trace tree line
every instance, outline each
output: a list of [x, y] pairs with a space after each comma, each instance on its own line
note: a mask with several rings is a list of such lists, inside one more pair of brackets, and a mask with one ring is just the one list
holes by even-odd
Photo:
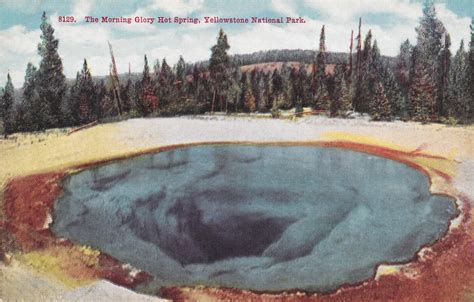
[[[451, 43], [449, 34], [437, 16], [433, 1], [428, 0], [424, 2], [423, 15], [417, 28], [417, 38], [415, 46], [407, 40], [401, 44], [399, 56], [390, 60], [381, 56], [378, 43], [369, 29], [363, 40], [360, 20], [356, 37], [351, 33], [349, 54], [336, 54], [327, 52], [325, 40], [325, 26], [321, 28], [318, 52], [312, 52], [312, 61], [308, 61], [308, 51], [291, 52], [287, 50], [262, 52], [251, 55], [228, 56], [230, 46], [226, 34], [220, 30], [209, 61], [187, 64], [182, 57], [172, 68], [165, 59], [150, 64], [145, 54], [143, 71], [138, 79], [129, 73], [116, 88], [113, 76], [94, 82], [86, 58], [72, 85], [67, 83], [63, 71], [62, 61], [57, 52], [59, 42], [54, 36], [54, 30], [44, 12], [40, 28], [42, 32], [38, 52], [42, 59], [38, 68], [28, 62], [20, 103], [14, 103], [14, 88], [9, 74], [5, 86], [0, 92], [0, 115], [2, 119], [4, 135], [20, 131], [37, 131], [50, 128], [75, 126], [98, 120], [113, 119], [120, 115], [127, 117], [168, 116], [209, 112], [269, 112], [278, 117], [280, 110], [294, 108], [299, 113], [306, 107], [336, 117], [347, 117], [350, 112], [368, 113], [375, 120], [391, 120], [396, 118], [425, 122], [472, 123], [474, 115], [474, 22], [471, 26], [471, 38], [467, 51], [463, 41], [453, 57], [450, 49]], [[272, 70], [257, 67], [243, 72], [240, 66], [255, 62], [286, 61], [297, 58], [300, 64], [284, 64]]]

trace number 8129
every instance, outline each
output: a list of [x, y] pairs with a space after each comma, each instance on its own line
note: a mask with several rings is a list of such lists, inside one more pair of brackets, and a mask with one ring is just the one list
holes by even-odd
[[76, 21], [74, 17], [75, 16], [58, 16], [58, 22], [73, 23], [77, 22]]

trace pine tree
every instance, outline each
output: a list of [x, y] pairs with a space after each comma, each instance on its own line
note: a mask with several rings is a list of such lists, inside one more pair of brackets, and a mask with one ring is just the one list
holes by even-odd
[[330, 106], [330, 116], [332, 117], [337, 116], [340, 111], [342, 101], [343, 93], [342, 88], [343, 90], [344, 76], [344, 72], [341, 65], [337, 65], [335, 69], [334, 79], [335, 81], [335, 88], [333, 98], [331, 101]]
[[393, 70], [388, 66], [382, 65], [380, 73], [380, 79], [383, 85], [385, 93], [390, 103], [392, 115], [401, 117], [405, 117], [407, 110], [405, 101], [403, 95], [402, 91], [400, 87], [395, 78], [395, 74]]
[[298, 79], [300, 83], [299, 84], [301, 91], [300, 97], [301, 97], [302, 106], [305, 107], [310, 107], [314, 105], [313, 99], [312, 96], [309, 77], [307, 71], [306, 65], [304, 63], [300, 63], [300, 65], [298, 71]]
[[77, 72], [75, 81], [68, 89], [63, 101], [61, 109], [62, 109], [62, 116], [61, 118], [63, 126], [74, 126], [80, 124], [79, 104], [80, 94], [80, 82], [81, 78], [79, 72]]
[[313, 86], [313, 96], [315, 101], [313, 105], [315, 109], [324, 110], [329, 110], [328, 96], [328, 92], [326, 72], [326, 56], [325, 33], [325, 26], [323, 25], [320, 35], [319, 51], [317, 55], [315, 64], [316, 66], [314, 70], [315, 74], [313, 76], [314, 81]]
[[97, 102], [95, 89], [91, 74], [86, 60], [84, 58], [83, 67], [80, 73], [78, 71], [74, 84], [69, 88], [61, 106], [61, 124], [64, 126], [72, 126], [80, 124], [84, 124], [95, 120], [99, 118], [100, 103]]
[[160, 108], [166, 112], [170, 106], [176, 93], [174, 85], [174, 79], [175, 77], [170, 66], [167, 63], [166, 59], [163, 59], [162, 61], [159, 79], [159, 83], [158, 98], [160, 102]]
[[160, 62], [158, 58], [156, 61], [155, 59], [155, 62], [153, 66], [153, 71], [155, 79], [159, 79], [160, 71]]
[[79, 119], [80, 123], [87, 123], [96, 120], [98, 117], [98, 107], [95, 101], [95, 92], [94, 85], [88, 64], [85, 58], [83, 64], [83, 68], [81, 71], [79, 85]]
[[14, 92], [14, 87], [11, 80], [10, 74], [8, 72], [7, 77], [7, 81], [1, 97], [0, 110], [0, 116], [2, 117], [4, 138], [6, 139], [13, 131], [13, 114]]
[[361, 33], [362, 20], [360, 16], [359, 21], [358, 30], [358, 34], [356, 37], [357, 42], [356, 49], [356, 64], [355, 75], [356, 79], [354, 80], [358, 81], [358, 77], [360, 76], [360, 71], [362, 56], [362, 31]]
[[186, 65], [184, 60], [182, 56], [180, 56], [178, 62], [176, 66], [176, 76], [178, 81], [184, 81], [185, 79], [185, 71]]
[[261, 71], [260, 70], [257, 79], [257, 85], [258, 97], [256, 94], [256, 99], [258, 98], [257, 105], [257, 111], [261, 112], [265, 111], [266, 105], [265, 99], [264, 98], [265, 92], [264, 73]]
[[302, 112], [302, 110], [301, 91], [299, 78], [299, 74], [298, 70], [294, 67], [291, 69], [290, 76], [290, 85], [291, 83], [290, 95], [291, 107], [295, 107], [295, 111], [298, 112]]
[[192, 79], [191, 83], [189, 87], [189, 94], [191, 94], [196, 100], [196, 93], [198, 89], [198, 87], [200, 83], [201, 76], [201, 72], [197, 63], [193, 65], [192, 74]]
[[226, 100], [227, 90], [230, 85], [230, 69], [231, 65], [230, 58], [227, 53], [227, 52], [230, 47], [228, 43], [227, 36], [221, 28], [219, 34], [216, 45], [211, 48], [211, 56], [210, 60], [209, 65], [210, 76], [212, 81], [213, 87], [213, 95], [211, 107], [211, 111], [215, 111], [214, 110], [216, 106], [216, 100], [220, 107], [220, 111], [226, 110], [227, 107], [225, 103], [228, 101]]
[[41, 42], [38, 46], [38, 52], [42, 59], [38, 70], [37, 87], [40, 105], [36, 113], [38, 126], [42, 129], [59, 126], [61, 119], [61, 105], [66, 89], [66, 85], [62, 62], [57, 51], [59, 42], [54, 36], [54, 30], [48, 20], [44, 11], [40, 28], [42, 33], [41, 38]]
[[374, 90], [374, 81], [377, 77], [377, 73], [376, 69], [377, 63], [373, 60], [380, 57], [380, 54], [377, 54], [378, 50], [377, 46], [374, 50], [372, 47], [372, 34], [371, 30], [369, 30], [364, 41], [364, 47], [361, 54], [361, 60], [359, 69], [359, 73], [358, 77], [356, 81], [356, 86], [354, 107], [356, 111], [365, 113], [369, 112], [370, 106], [375, 93]]
[[280, 97], [279, 105], [281, 109], [289, 109], [293, 107], [295, 105], [293, 104], [291, 94], [292, 94], [291, 89], [292, 91], [291, 77], [290, 79], [292, 68], [290, 68], [286, 62], [282, 65], [280, 72], [280, 74], [282, 81], [282, 93]]
[[342, 65], [337, 65], [335, 71], [334, 77], [335, 87], [334, 92], [334, 96], [331, 102], [330, 109], [331, 116], [340, 116], [345, 117], [348, 111], [352, 110], [352, 95], [351, 84], [349, 86], [344, 77], [345, 69]]
[[[131, 108], [130, 103], [131, 105], [131, 103], [129, 95], [129, 90], [132, 85], [132, 81], [129, 79], [128, 79], [125, 85], [122, 83], [120, 83], [120, 92], [122, 108], [123, 113], [129, 113]], [[96, 92], [98, 88], [96, 86]]]
[[180, 99], [185, 97], [184, 96], [186, 88], [186, 64], [182, 56], [180, 56], [178, 61], [176, 65], [176, 81], [178, 95], [177, 95], [176, 99]]
[[[107, 95], [107, 89], [104, 80], [102, 79], [95, 85], [94, 86], [94, 106], [97, 114], [97, 118], [100, 119], [104, 117], [104, 112], [101, 105], [104, 99]], [[130, 108], [130, 100], [127, 95], [127, 102], [123, 102], [123, 109], [125, 112], [129, 112]], [[126, 87], [127, 87], [131, 86], [131, 81], [129, 78], [129, 80]], [[125, 94], [121, 94], [122, 98]]]
[[155, 94], [154, 91], [149, 69], [147, 56], [145, 54], [144, 59], [144, 69], [142, 74], [141, 85], [141, 90], [139, 98], [140, 103], [139, 109], [142, 115], [146, 116], [150, 114], [155, 111], [158, 107], [158, 99]]
[[451, 41], [450, 36], [447, 32], [444, 36], [444, 45], [439, 56], [440, 71], [440, 75], [438, 83], [438, 95], [437, 99], [438, 99], [437, 103], [438, 111], [439, 116], [446, 116], [446, 112], [445, 103], [448, 102], [448, 98], [449, 82], [448, 78], [451, 65], [451, 50], [450, 52]]
[[250, 83], [252, 91], [252, 93], [255, 99], [257, 109], [260, 109], [260, 107], [262, 96], [261, 78], [260, 73], [256, 67], [251, 71], [250, 76]]
[[244, 107], [246, 112], [254, 112], [256, 109], [256, 100], [252, 92], [250, 85], [247, 85], [247, 87], [245, 93]]
[[352, 85], [345, 80], [343, 80], [341, 84], [341, 93], [340, 106], [339, 110], [340, 114], [338, 115], [342, 116], [346, 117], [346, 116], [348, 112], [353, 110], [352, 104], [353, 96]]
[[[417, 69], [415, 68], [413, 72], [412, 81], [409, 93], [410, 107], [410, 114], [412, 119], [418, 121], [426, 122], [434, 120], [435, 116], [437, 112], [436, 107], [436, 87], [426, 69]], [[416, 61], [418, 50], [413, 51], [414, 62], [413, 66], [417, 66]]]
[[461, 41], [460, 47], [455, 56], [453, 61], [453, 65], [450, 71], [449, 78], [450, 87], [449, 86], [447, 110], [448, 116], [452, 117], [462, 122], [466, 122], [470, 119], [469, 114], [470, 110], [469, 97], [469, 68], [467, 58], [468, 60], [468, 55], [464, 49], [464, 41]]
[[212, 101], [212, 90], [211, 83], [208, 70], [201, 65], [199, 67], [200, 74], [199, 79], [199, 83], [196, 88], [197, 89], [196, 93], [196, 97], [198, 106], [198, 112], [203, 113], [212, 110], [210, 105]]
[[226, 97], [231, 105], [234, 112], [237, 112], [240, 101], [240, 97], [242, 92], [241, 89], [240, 82], [242, 75], [240, 68], [235, 68], [232, 75], [231, 80], [231, 84], [227, 92], [227, 96]]
[[281, 75], [278, 69], [275, 69], [271, 77], [272, 85], [272, 94], [273, 98], [277, 98], [279, 95], [283, 93], [284, 89], [283, 84], [283, 80]]
[[409, 109], [408, 101], [408, 97], [410, 85], [410, 79], [411, 59], [413, 47], [407, 38], [407, 40], [401, 44], [400, 49], [399, 55], [397, 56], [394, 71], [393, 71], [397, 85], [400, 89], [402, 99], [400, 106], [400, 111], [396, 110], [397, 114], [402, 117], [407, 117]]
[[[425, 95], [426, 99], [420, 103], [419, 100], [410, 100], [410, 104], [416, 104], [425, 108], [410, 108], [419, 114], [423, 112], [421, 119], [424, 120], [428, 117], [432, 121], [438, 120], [440, 112], [440, 104], [444, 102], [443, 97], [444, 93], [440, 93], [438, 88], [443, 81], [443, 77], [442, 66], [444, 61], [441, 56], [443, 52], [443, 38], [447, 32], [442, 23], [438, 20], [433, 0], [426, 0], [424, 4], [423, 15], [420, 21], [420, 25], [416, 28], [417, 36], [417, 44], [413, 52], [412, 56], [416, 54], [416, 58], [412, 67], [415, 72], [414, 76], [419, 75], [418, 78], [412, 78], [412, 85], [423, 83], [424, 88], [419, 87], [411, 89], [420, 90], [426, 90]], [[415, 116], [415, 119], [420, 119], [420, 116]]]
[[349, 50], [350, 50], [349, 57], [349, 66], [346, 74], [349, 81], [350, 82], [352, 81], [353, 65], [353, 40], [354, 32], [355, 31], [351, 30], [351, 36]]
[[263, 100], [262, 109], [260, 110], [267, 112], [272, 108], [272, 100], [271, 96], [272, 90], [272, 81], [270, 73], [265, 73], [263, 76]]
[[249, 85], [249, 81], [248, 79], [249, 77], [248, 72], [242, 72], [239, 84], [241, 89], [241, 92], [239, 97], [239, 101], [236, 106], [237, 109], [235, 110], [239, 111], [243, 111], [245, 106], [245, 95], [247, 91]]
[[18, 131], [35, 131], [39, 129], [35, 122], [35, 112], [38, 112], [35, 108], [39, 105], [37, 100], [39, 99], [36, 87], [37, 69], [32, 63], [28, 63], [26, 68], [24, 81], [23, 88], [23, 96], [20, 104], [17, 109], [17, 115], [15, 119], [17, 124]]
[[370, 109], [370, 113], [373, 120], [391, 120], [391, 106], [389, 101], [385, 93], [384, 88], [381, 82], [377, 82], [376, 86], [374, 98], [371, 103]]

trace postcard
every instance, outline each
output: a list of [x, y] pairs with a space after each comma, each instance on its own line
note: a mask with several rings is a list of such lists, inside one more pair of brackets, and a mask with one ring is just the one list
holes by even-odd
[[228, 1], [204, 0], [70, 0], [0, 0], [0, 297], [0, 301], [470, 301], [474, 300], [474, 225], [471, 208], [474, 201], [474, 41], [473, 2], [461, 0], [250, 0]]

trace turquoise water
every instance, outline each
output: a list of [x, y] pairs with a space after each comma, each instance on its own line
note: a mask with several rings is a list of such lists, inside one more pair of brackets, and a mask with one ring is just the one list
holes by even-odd
[[154, 276], [153, 286], [190, 285], [222, 286], [263, 291], [276, 291], [296, 288], [309, 291], [330, 291], [346, 283], [358, 283], [371, 277], [379, 263], [396, 263], [410, 261], [422, 246], [433, 242], [443, 234], [457, 212], [453, 199], [429, 193], [429, 181], [425, 175], [396, 161], [342, 149], [305, 146], [281, 146], [208, 145], [184, 148], [118, 161], [70, 175], [63, 182], [64, 194], [55, 202], [53, 230], [55, 234], [106, 252], [121, 261], [148, 272]]

